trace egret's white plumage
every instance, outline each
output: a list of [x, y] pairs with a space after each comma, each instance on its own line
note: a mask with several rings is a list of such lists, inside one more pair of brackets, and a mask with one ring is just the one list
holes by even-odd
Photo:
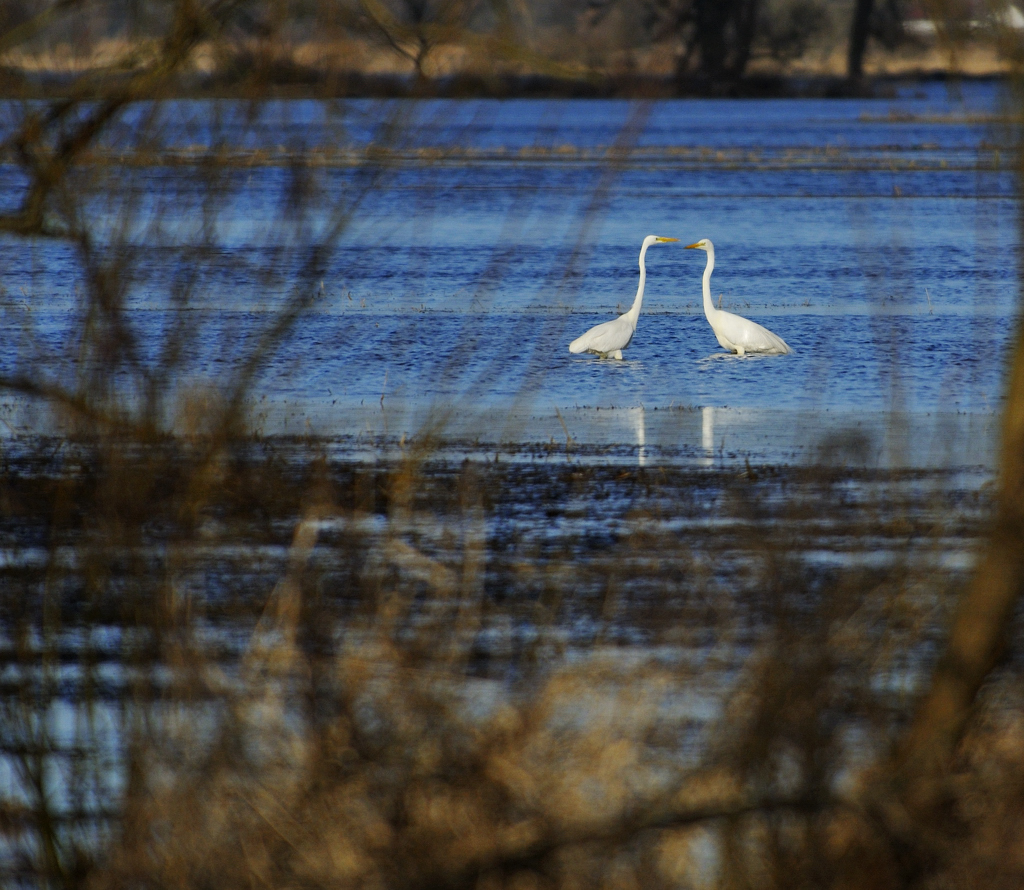
[[686, 249], [699, 249], [707, 252], [707, 264], [703, 276], [703, 302], [705, 315], [712, 328], [719, 343], [722, 347], [739, 355], [749, 353], [772, 354], [786, 354], [792, 351], [785, 341], [759, 324], [729, 312], [716, 308], [711, 300], [710, 280], [714, 265], [714, 245], [709, 239], [703, 239], [693, 244], [686, 245]]
[[639, 258], [640, 277], [639, 286], [632, 306], [629, 311], [610, 321], [602, 323], [592, 328], [570, 344], [569, 351], [575, 354], [587, 352], [594, 353], [604, 358], [622, 359], [621, 350], [626, 348], [631, 341], [635, 332], [643, 298], [646, 277], [645, 256], [648, 248], [654, 243], [675, 242], [680, 239], [649, 235], [644, 239]]

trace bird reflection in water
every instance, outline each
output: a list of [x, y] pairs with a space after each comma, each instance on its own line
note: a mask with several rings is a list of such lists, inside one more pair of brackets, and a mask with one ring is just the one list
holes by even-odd
[[715, 448], [714, 435], [714, 415], [715, 409], [712, 407], [702, 407], [702, 447], [705, 453], [705, 457], [698, 462], [702, 466], [709, 467], [713, 465]]

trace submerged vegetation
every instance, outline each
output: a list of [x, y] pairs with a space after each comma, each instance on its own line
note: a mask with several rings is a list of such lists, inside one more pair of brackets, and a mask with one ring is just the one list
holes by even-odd
[[[367, 200], [403, 159], [404, 107], [380, 106], [374, 149], [326, 165], [294, 130], [283, 154], [233, 163], [268, 94], [266, 69], [253, 65], [235, 87], [248, 100], [229, 122], [219, 106], [169, 141], [157, 99], [198, 50], [215, 55], [248, 27], [268, 46], [287, 31], [286, 5], [182, 1], [159, 6], [150, 53], [98, 87], [87, 75], [59, 100], [6, 107], [0, 248], [9, 256], [65, 263], [72, 283], [63, 295], [3, 291], [5, 419], [0, 492], [0, 878], [7, 887], [550, 887], [1016, 887], [1024, 877], [1024, 722], [1019, 603], [1024, 566], [1024, 347], [1014, 346], [997, 480], [985, 486], [952, 472], [855, 469], [858, 440], [832, 442], [813, 467], [716, 464], [697, 470], [586, 453], [568, 439], [539, 453], [451, 459], [439, 445], [442, 422], [361, 461], [321, 437], [258, 437], [251, 422], [254, 390], [283, 342], [309, 324], [331, 256]], [[246, 164], [281, 167], [241, 250], [226, 248], [224, 210], [246, 185]], [[260, 281], [257, 326], [235, 327], [204, 310], [208, 290]], [[192, 350], [216, 323], [217, 358], [196, 375]], [[54, 331], [34, 303], [64, 299], [66, 324]], [[4, 39], [36, 40], [51, 21], [25, 18]], [[325, 178], [338, 176], [342, 201], [324, 210]], [[160, 317], [155, 344], [132, 302], [144, 288], [146, 324]], [[627, 154], [621, 145], [601, 160], [612, 177]], [[427, 67], [436, 31], [427, 30], [417, 68]], [[168, 143], [190, 146], [171, 163], [163, 153]]]

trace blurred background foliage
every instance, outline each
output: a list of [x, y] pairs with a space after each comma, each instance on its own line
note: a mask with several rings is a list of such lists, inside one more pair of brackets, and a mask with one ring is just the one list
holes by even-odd
[[856, 85], [867, 60], [874, 73], [951, 71], [1006, 72], [1015, 53], [1024, 19], [1017, 7], [1002, 0], [640, 0], [286, 0], [255, 3], [181, 4], [172, 0], [47, 0], [41, 3], [8, 0], [0, 11], [0, 68], [7, 92], [62, 89], [68, 77], [83, 73], [123, 75], [152, 61], [175, 29], [205, 21], [199, 44], [169, 82], [179, 89], [239, 90], [255, 74], [276, 86], [318, 87], [328, 93], [404, 92], [505, 93], [529, 89], [614, 92], [729, 93], [746, 81], [796, 74], [823, 78]]
[[[794, 523], [830, 513], [847, 478], [826, 467], [715, 477], [738, 528], [742, 584], [718, 589], [700, 567], [727, 558], [714, 540], [682, 540], [633, 525], [627, 540], [595, 556], [581, 540], [522, 542], [518, 558], [503, 563], [483, 531], [483, 515], [527, 488], [520, 468], [435, 461], [427, 433], [389, 462], [332, 461], [319, 441], [264, 442], [247, 434], [244, 405], [261, 368], [316, 301], [328, 257], [367, 194], [388, 174], [388, 159], [368, 153], [327, 225], [309, 226], [319, 173], [298, 155], [279, 185], [273, 261], [292, 270], [288, 287], [225, 377], [181, 387], [182, 350], [204, 318], [191, 311], [217, 250], [213, 238], [188, 243], [189, 262], [160, 298], [169, 318], [157, 353], [144, 353], [126, 306], [127, 286], [149, 257], [129, 235], [140, 213], [137, 173], [156, 144], [159, 114], [127, 112], [207, 79], [255, 106], [309, 76], [314, 91], [388, 60], [415, 90], [444, 71], [587, 78], [664, 44], [669, 78], [726, 90], [763, 54], [784, 66], [833, 40], [857, 80], [866, 44], [905, 39], [895, 5], [797, 2], [482, 3], [471, 0], [260, 3], [223, 0], [4, 3], [1, 45], [9, 91], [60, 95], [14, 105], [2, 154], [14, 182], [0, 217], [4, 238], [64, 242], [83, 275], [68, 355], [53, 356], [18, 300], [4, 294], [5, 336], [24, 338], [23, 361], [0, 385], [46, 413], [49, 435], [4, 442], [0, 505], [7, 553], [0, 590], [3, 660], [0, 670], [0, 857], [7, 886], [100, 887], [1017, 887], [1024, 878], [1024, 731], [1018, 646], [1024, 524], [1024, 352], [1009, 366], [1003, 451], [992, 497], [959, 532], [977, 540], [979, 560], [967, 584], [907, 562], [817, 575], [800, 562]], [[627, 486], [630, 516], [654, 515], [704, 481], [691, 474], [566, 465], [543, 478], [552, 503]], [[215, 134], [192, 160], [199, 235], [209, 233], [234, 183], [229, 153]], [[639, 658], [614, 654], [615, 615], [643, 610], [659, 644]], [[926, 497], [883, 478], [870, 535], [901, 534], [900, 498]], [[632, 600], [617, 579], [635, 571], [674, 594], [658, 606]], [[87, 202], [102, 194], [125, 222], [99, 239]], [[566, 641], [563, 618], [577, 609], [599, 628], [583, 648]], [[923, 652], [930, 679], [910, 696], [901, 685], [911, 653]], [[96, 163], [100, 138], [115, 126], [127, 126], [117, 163]], [[936, 33], [954, 42], [965, 18], [947, 9]], [[507, 589], [532, 591], [519, 601], [485, 586], [498, 563]], [[691, 715], [707, 699], [725, 703], [700, 727]], [[780, 513], [762, 513], [760, 494], [780, 491]]]

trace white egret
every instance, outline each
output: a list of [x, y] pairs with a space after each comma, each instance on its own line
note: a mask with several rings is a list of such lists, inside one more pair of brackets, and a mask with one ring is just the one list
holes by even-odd
[[626, 348], [632, 340], [640, 313], [646, 278], [645, 257], [648, 248], [654, 243], [676, 242], [680, 239], [649, 235], [644, 239], [639, 258], [640, 277], [639, 286], [632, 306], [629, 311], [610, 321], [599, 324], [589, 330], [570, 344], [569, 351], [575, 354], [587, 352], [594, 353], [603, 358], [622, 359], [622, 349]]
[[707, 252], [707, 264], [703, 276], [703, 302], [705, 315], [720, 345], [724, 348], [741, 356], [747, 353], [774, 354], [787, 354], [792, 351], [785, 341], [759, 324], [742, 317], [715, 307], [711, 300], [710, 280], [714, 265], [714, 245], [709, 239], [702, 239], [694, 244], [686, 245], [686, 249], [699, 249]]

